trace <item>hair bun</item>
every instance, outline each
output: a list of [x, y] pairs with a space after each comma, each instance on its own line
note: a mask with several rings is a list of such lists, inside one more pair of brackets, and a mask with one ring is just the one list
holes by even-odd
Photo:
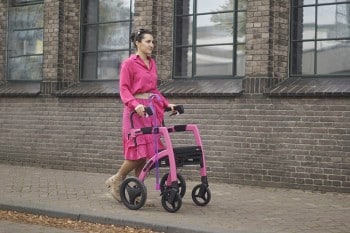
[[134, 31], [130, 36], [131, 43], [132, 42], [136, 41], [135, 40], [136, 34]]

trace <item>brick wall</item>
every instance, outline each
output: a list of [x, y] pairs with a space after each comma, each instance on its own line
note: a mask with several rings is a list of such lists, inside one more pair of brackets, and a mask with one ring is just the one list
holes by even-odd
[[0, 139], [1, 161], [22, 165], [33, 165], [51, 168], [100, 172], [112, 172], [111, 167], [115, 167], [118, 162], [117, 157], [121, 152], [119, 135], [121, 114], [121, 105], [117, 105], [114, 99], [107, 99], [77, 98], [71, 99], [44, 98], [0, 98], [0, 106], [1, 111], [0, 116], [1, 130]]
[[243, 80], [243, 85], [246, 93], [260, 93], [271, 87], [283, 79], [287, 78], [288, 67], [287, 63], [288, 59], [288, 46], [289, 24], [289, 1], [287, 0], [276, 1], [262, 0], [257, 0], [253, 1], [247, 1], [246, 26], [246, 76]]
[[[170, 101], [185, 105], [186, 114], [166, 120], [167, 124], [183, 124], [194, 123], [199, 125], [207, 159], [209, 181], [241, 184], [329, 191], [350, 192], [350, 140], [349, 136], [350, 122], [350, 100], [345, 98], [323, 99], [314, 98], [298, 99], [272, 99], [257, 95], [246, 95], [237, 99], [223, 98], [177, 98]], [[0, 161], [4, 163], [47, 167], [51, 168], [113, 173], [122, 162], [120, 134], [121, 104], [113, 98], [0, 98], [0, 122], [2, 127], [0, 137]], [[187, 179], [199, 179], [199, 174], [196, 168], [188, 167], [180, 170]], [[191, 137], [174, 135], [174, 145], [180, 145], [188, 141], [191, 143]]]
[[43, 71], [43, 80], [41, 84], [41, 94], [50, 94], [58, 90], [62, 89], [79, 80], [79, 49], [80, 19], [80, 1], [76, 0], [61, 1], [53, 0], [48, 0], [44, 2], [45, 11], [44, 14], [44, 44]]

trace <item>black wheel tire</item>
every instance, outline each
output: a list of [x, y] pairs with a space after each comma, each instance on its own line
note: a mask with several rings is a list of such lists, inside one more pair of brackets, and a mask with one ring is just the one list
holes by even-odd
[[204, 206], [208, 204], [210, 202], [211, 198], [211, 193], [209, 189], [206, 185], [202, 184], [199, 184], [194, 187], [192, 191], [192, 199], [196, 205], [200, 206]]
[[162, 198], [161, 202], [164, 209], [171, 213], [177, 212], [181, 207], [182, 205], [182, 199], [179, 193], [174, 191], [175, 190], [165, 190], [162, 196]]
[[128, 208], [132, 210], [136, 210], [140, 208], [145, 204], [147, 197], [147, 191], [146, 187], [143, 182], [141, 182], [138, 178], [134, 177], [129, 177], [122, 182], [120, 189], [120, 195], [122, 203]]
[[[183, 198], [186, 192], [186, 183], [184, 178], [181, 174], [177, 174], [178, 184], [179, 192], [181, 197]], [[162, 178], [160, 182], [160, 186], [161, 194], [163, 194], [165, 189], [171, 189], [171, 187], [167, 186], [166, 187], [166, 182], [169, 175], [169, 173], [166, 173]]]

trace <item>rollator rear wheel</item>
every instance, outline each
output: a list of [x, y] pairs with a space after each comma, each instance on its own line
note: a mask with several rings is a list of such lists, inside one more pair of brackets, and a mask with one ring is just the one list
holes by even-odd
[[195, 186], [192, 191], [192, 199], [196, 205], [200, 206], [204, 206], [208, 204], [210, 202], [211, 198], [211, 193], [207, 185], [203, 184], [198, 184], [200, 185]]
[[[186, 183], [184, 178], [181, 174], [177, 174], [178, 183], [178, 187], [180, 195], [183, 198], [186, 192]], [[160, 182], [160, 186], [161, 194], [162, 194], [165, 192], [163, 191], [172, 187], [166, 185], [166, 182], [168, 178], [169, 174], [170, 173], [166, 173], [162, 178]]]
[[120, 192], [121, 200], [126, 207], [132, 210], [136, 210], [140, 208], [145, 204], [147, 197], [147, 190], [145, 185], [138, 178], [134, 177], [130, 177], [126, 179], [125, 179], [121, 185], [120, 190]]
[[173, 213], [177, 211], [181, 208], [182, 204], [182, 199], [179, 193], [174, 190], [169, 189], [165, 190], [162, 196], [162, 200], [161, 201], [163, 208], [169, 212]]

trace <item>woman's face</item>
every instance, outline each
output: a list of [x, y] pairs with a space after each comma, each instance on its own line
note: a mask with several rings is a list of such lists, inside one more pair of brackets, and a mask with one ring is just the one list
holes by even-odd
[[153, 40], [153, 36], [150, 34], [144, 34], [142, 39], [141, 42], [137, 41], [136, 42], [138, 53], [142, 53], [148, 56], [150, 56], [152, 53], [154, 47]]

